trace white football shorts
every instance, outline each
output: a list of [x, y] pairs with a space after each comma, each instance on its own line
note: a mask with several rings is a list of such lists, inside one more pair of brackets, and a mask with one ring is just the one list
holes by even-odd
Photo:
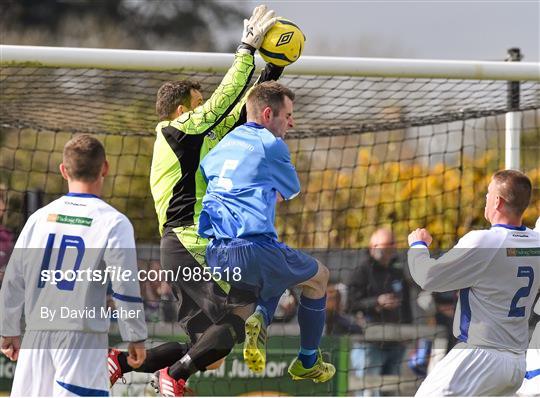
[[521, 385], [525, 374], [525, 354], [518, 354], [508, 351], [470, 346], [464, 343], [459, 343], [440, 361], [428, 375], [416, 393], [415, 397], [452, 396], [491, 396], [495, 395], [510, 396], [514, 394]]
[[107, 354], [108, 336], [104, 333], [89, 333], [73, 331], [27, 331], [24, 336], [16, 367], [11, 393], [12, 397], [25, 396], [53, 396], [57, 397], [78, 396], [109, 396], [109, 383], [107, 365]]
[[529, 348], [527, 351], [526, 362], [527, 370], [525, 378], [521, 387], [516, 394], [519, 396], [540, 396], [540, 322], [538, 322], [530, 341]]

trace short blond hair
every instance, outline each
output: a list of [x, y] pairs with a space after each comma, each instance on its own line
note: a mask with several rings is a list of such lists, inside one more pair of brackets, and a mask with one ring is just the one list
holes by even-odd
[[516, 170], [500, 170], [494, 174], [492, 178], [496, 185], [497, 192], [505, 201], [506, 208], [515, 215], [521, 216], [529, 205], [532, 193], [532, 183], [528, 176], [521, 172]]

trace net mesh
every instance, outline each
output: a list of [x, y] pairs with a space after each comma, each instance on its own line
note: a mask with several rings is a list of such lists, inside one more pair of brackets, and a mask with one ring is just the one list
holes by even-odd
[[[334, 76], [284, 76], [281, 81], [296, 92], [295, 111], [296, 127], [290, 136], [306, 138], [392, 130], [414, 126], [427, 125], [505, 113], [507, 82], [496, 81], [394, 78], [370, 78]], [[3, 66], [1, 79], [3, 112], [0, 121], [14, 126], [56, 130], [114, 134], [152, 134], [156, 119], [154, 108], [155, 95], [160, 85], [166, 80], [194, 79], [201, 82], [205, 96], [209, 96], [221, 80], [222, 74], [195, 72], [146, 72], [93, 69], [79, 69]], [[538, 82], [522, 82], [521, 110], [536, 109], [539, 100]]]
[[[302, 184], [302, 194], [295, 200], [279, 205], [276, 219], [280, 238], [292, 246], [308, 250], [330, 267], [336, 310], [326, 318], [335, 321], [335, 312], [350, 320], [358, 314], [347, 314], [347, 288], [355, 268], [363, 261], [371, 233], [380, 227], [389, 226], [395, 232], [398, 247], [405, 248], [408, 232], [419, 226], [426, 226], [435, 238], [435, 247], [446, 249], [471, 228], [484, 228], [483, 213], [485, 189], [493, 172], [504, 167], [504, 140], [507, 82], [497, 81], [326, 76], [285, 76], [280, 80], [295, 92], [295, 128], [286, 138]], [[148, 184], [156, 120], [154, 105], [156, 91], [164, 81], [188, 78], [200, 81], [206, 99], [221, 81], [222, 73], [53, 68], [11, 64], [2, 66], [0, 77], [1, 134], [0, 167], [2, 198], [7, 207], [2, 223], [16, 233], [22, 228], [33, 193], [39, 191], [45, 204], [62, 194], [67, 189], [58, 171], [63, 145], [74, 134], [82, 132], [96, 134], [104, 143], [112, 169], [102, 197], [130, 218], [134, 225], [137, 242], [144, 247], [141, 266], [150, 267], [159, 256], [157, 222]], [[418, 289], [410, 282], [410, 304], [414, 323], [407, 325], [362, 325], [365, 330], [354, 338], [328, 322], [324, 349], [339, 368], [335, 380], [322, 386], [289, 382], [285, 368], [298, 347], [298, 326], [287, 302], [280, 306], [283, 322], [277, 322], [270, 329], [269, 368], [265, 377], [253, 378], [242, 365], [239, 351], [234, 352], [224, 369], [200, 376], [194, 383], [200, 395], [233, 395], [238, 393], [270, 391], [300, 395], [337, 395], [365, 389], [402, 395], [414, 393], [421, 379], [406, 363], [417, 345], [436, 341], [446, 343], [448, 328], [434, 322], [433, 314], [417, 304]], [[540, 213], [540, 82], [522, 82], [520, 103], [522, 168], [532, 178], [535, 189], [532, 204], [525, 215], [525, 224], [532, 226]], [[183, 332], [173, 325], [174, 304], [162, 285], [143, 286], [150, 329], [156, 341], [176, 339]], [[383, 375], [365, 360], [366, 345], [389, 341], [404, 348], [404, 353], [393, 355], [401, 374]], [[126, 388], [130, 394], [148, 393], [143, 384], [148, 376], [135, 375]], [[293, 291], [288, 303], [295, 302]]]

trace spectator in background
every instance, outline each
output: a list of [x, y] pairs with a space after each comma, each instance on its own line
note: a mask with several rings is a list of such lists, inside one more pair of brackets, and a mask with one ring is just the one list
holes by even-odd
[[411, 323], [411, 313], [409, 299], [409, 291], [404, 277], [403, 268], [397, 264], [397, 252], [393, 234], [389, 229], [381, 228], [374, 232], [370, 238], [369, 253], [366, 259], [353, 271], [348, 289], [349, 293], [348, 312], [355, 314], [360, 311], [367, 322], [402, 323]]
[[282, 296], [280, 297], [276, 311], [274, 314], [273, 323], [286, 323], [291, 321], [295, 316], [297, 312], [298, 306], [298, 295], [301, 293], [296, 293], [291, 289], [286, 289]]
[[433, 292], [422, 291], [418, 296], [417, 301], [418, 305], [425, 313], [428, 317], [428, 325], [443, 327], [445, 331], [444, 339], [447, 341], [444, 346], [432, 339], [422, 338], [417, 341], [417, 347], [410, 356], [408, 363], [409, 368], [418, 376], [425, 377], [428, 371], [433, 368], [438, 361], [440, 361], [457, 342], [453, 334], [453, 321], [457, 299], [457, 291], [441, 292]]
[[14, 246], [14, 236], [12, 232], [5, 224], [6, 224], [7, 198], [7, 190], [4, 184], [0, 184], [0, 287], [2, 282], [5, 270]]
[[435, 324], [438, 326], [442, 326], [446, 329], [448, 342], [447, 351], [448, 351], [457, 343], [457, 339], [453, 336], [453, 321], [457, 299], [457, 291], [451, 291], [449, 292], [437, 292], [433, 293], [433, 298], [435, 305]]
[[326, 335], [362, 334], [363, 330], [353, 317], [344, 313], [344, 310], [341, 298], [340, 286], [332, 284], [329, 284], [327, 288], [326, 320], [325, 327], [326, 327], [325, 331]]
[[176, 320], [176, 310], [173, 303], [174, 297], [171, 287], [165, 280], [161, 280], [160, 272], [161, 268], [159, 261], [152, 261], [147, 265], [141, 266], [146, 269], [146, 280], [141, 281], [141, 291], [144, 302], [145, 313], [147, 322], [160, 322], [158, 321], [172, 322]]
[[150, 262], [149, 264], [139, 265], [140, 268], [146, 268], [147, 273], [146, 274], [147, 278], [140, 281], [141, 287], [141, 292], [144, 303], [145, 314], [147, 322], [156, 322], [160, 321], [160, 302], [161, 296], [160, 292], [161, 282], [158, 277], [160, 266], [158, 262]]
[[[395, 324], [410, 323], [412, 319], [409, 297], [409, 289], [404, 276], [403, 267], [399, 265], [394, 235], [388, 228], [379, 228], [370, 237], [369, 252], [365, 260], [353, 271], [348, 289], [348, 312], [358, 318], [362, 317], [366, 323], [390, 323], [389, 327], [395, 327]], [[356, 347], [351, 351], [352, 363], [358, 377], [368, 374], [373, 375], [399, 375], [406, 348], [401, 341], [386, 341], [382, 338], [380, 342], [373, 341]]]
[[457, 299], [457, 291], [441, 292], [433, 292], [421, 291], [417, 299], [418, 306], [421, 308], [427, 318], [427, 324], [441, 326], [445, 328], [448, 342], [447, 353], [457, 342], [453, 334], [453, 321]]

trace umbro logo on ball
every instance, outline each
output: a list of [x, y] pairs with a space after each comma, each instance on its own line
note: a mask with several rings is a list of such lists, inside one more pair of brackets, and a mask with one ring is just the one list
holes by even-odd
[[290, 31], [292, 32], [286, 32], [282, 34], [281, 35], [279, 38], [277, 44], [276, 42], [276, 47], [287, 44], [290, 42], [293, 36], [294, 32]]

